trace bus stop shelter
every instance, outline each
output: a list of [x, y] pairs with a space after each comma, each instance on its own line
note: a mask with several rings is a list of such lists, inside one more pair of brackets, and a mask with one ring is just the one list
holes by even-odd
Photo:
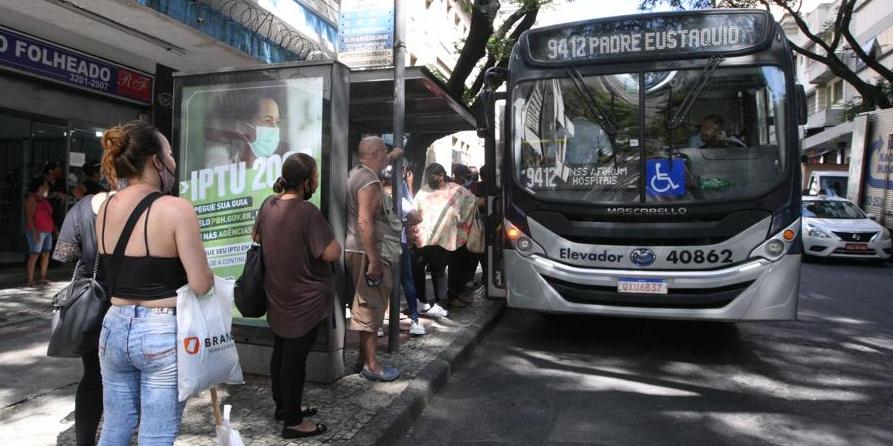
[[[460, 131], [475, 130], [476, 122], [474, 115], [463, 105], [448, 95], [444, 85], [425, 67], [407, 67], [405, 71], [405, 130], [407, 134], [420, 134], [429, 133], [446, 135]], [[389, 68], [350, 72], [350, 121], [351, 131], [369, 134], [391, 133], [393, 125], [394, 70]]]
[[[271, 192], [272, 183], [280, 174], [283, 160], [294, 153], [305, 153], [315, 158], [320, 172], [320, 191], [310, 200], [321, 209], [342, 245], [346, 232], [346, 180], [360, 137], [391, 133], [393, 123], [394, 69], [351, 71], [339, 62], [304, 62], [227, 69], [208, 73], [184, 73], [175, 75], [174, 139], [178, 142], [180, 196], [191, 201], [198, 212], [202, 237], [211, 267], [217, 275], [234, 278], [241, 274], [245, 251], [250, 244], [253, 225], [261, 203]], [[475, 119], [468, 109], [448, 95], [443, 84], [426, 68], [410, 67], [405, 70], [405, 130], [407, 134], [430, 134], [443, 135], [475, 128]], [[345, 310], [352, 297], [342, 262], [335, 265], [335, 301], [331, 315], [324, 320], [308, 360], [307, 379], [318, 382], [331, 382], [346, 374], [343, 358], [346, 339]], [[233, 334], [243, 370], [248, 373], [268, 375], [274, 335], [263, 318], [244, 318], [236, 312], [233, 322]], [[270, 126], [276, 127], [276, 143], [265, 153], [257, 151], [261, 124], [249, 122], [260, 109], [272, 117]]]

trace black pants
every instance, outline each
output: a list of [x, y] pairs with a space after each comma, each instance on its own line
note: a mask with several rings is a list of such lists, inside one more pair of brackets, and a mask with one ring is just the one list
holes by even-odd
[[103, 394], [98, 351], [93, 351], [82, 355], [84, 373], [77, 389], [75, 403], [75, 427], [77, 446], [95, 446], [97, 429], [103, 412]]
[[[434, 245], [412, 249], [413, 271], [413, 277], [415, 284], [418, 300], [424, 302], [434, 302], [443, 300], [447, 298], [447, 283], [445, 275], [446, 269], [451, 257], [451, 252], [439, 246]], [[434, 300], [429, 300], [426, 295], [426, 281], [425, 269], [427, 265], [431, 273], [434, 290]]]
[[299, 424], [303, 421], [301, 406], [302, 396], [306, 373], [306, 361], [317, 334], [319, 326], [318, 325], [299, 338], [284, 338], [274, 335], [274, 345], [270, 368], [272, 385], [272, 392], [277, 412], [282, 412], [284, 417], [284, 426], [291, 426]]
[[464, 290], [466, 283], [474, 278], [480, 255], [469, 252], [464, 245], [452, 253], [448, 268], [448, 299], [454, 299], [461, 295]]

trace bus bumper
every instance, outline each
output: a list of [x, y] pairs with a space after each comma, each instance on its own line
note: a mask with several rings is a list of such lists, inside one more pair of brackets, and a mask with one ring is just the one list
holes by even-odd
[[[745, 321], [796, 320], [801, 255], [787, 255], [775, 262], [757, 258], [725, 269], [705, 271], [656, 271], [599, 269], [571, 266], [539, 256], [524, 257], [513, 250], [504, 250], [507, 291], [507, 302], [509, 307], [552, 313], [583, 314], [648, 318], [706, 320]], [[616, 292], [618, 278], [661, 278], [667, 281], [669, 293], [664, 295], [625, 294]]]

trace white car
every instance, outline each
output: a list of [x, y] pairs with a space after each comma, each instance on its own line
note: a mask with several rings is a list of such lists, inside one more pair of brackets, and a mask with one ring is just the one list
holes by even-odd
[[803, 196], [802, 201], [802, 235], [804, 246], [804, 254], [808, 256], [884, 260], [891, 258], [891, 235], [890, 231], [874, 221], [853, 203], [843, 198], [826, 196]]

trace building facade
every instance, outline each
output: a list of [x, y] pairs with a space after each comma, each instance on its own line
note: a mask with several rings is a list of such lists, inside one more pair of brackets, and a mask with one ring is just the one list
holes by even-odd
[[[853, 86], [833, 74], [827, 66], [800, 55], [795, 55], [798, 82], [805, 87], [807, 99], [808, 122], [804, 129], [803, 150], [810, 163], [827, 164], [849, 164], [852, 145], [852, 121], [848, 121], [848, 110], [861, 103], [861, 98]], [[850, 29], [864, 51], [875, 56], [880, 63], [888, 67], [893, 67], [893, 11], [890, 7], [890, 2], [885, 0], [862, 0], [856, 4], [853, 14]], [[815, 33], [834, 22], [840, 4], [839, 0], [820, 3], [811, 11], [801, 16], [809, 25], [810, 30]], [[873, 83], [879, 79], [879, 75], [863, 63], [844, 42], [837, 54], [861, 79]], [[816, 45], [810, 42], [797, 26], [792, 17], [785, 15], [781, 21], [786, 35], [791, 41], [812, 51], [817, 51]]]
[[0, 117], [0, 263], [21, 263], [25, 257], [23, 210], [26, 186], [30, 179], [41, 175], [46, 163], [56, 163], [64, 168], [64, 190], [70, 195], [61, 212], [77, 198], [71, 194], [85, 178], [84, 169], [101, 158], [100, 137], [104, 128], [133, 119], [148, 119], [169, 136], [172, 123], [172, 73], [179, 71], [204, 71], [263, 63], [303, 60], [315, 53], [335, 55], [338, 0], [4, 0], [0, 7]]
[[[469, 32], [471, 12], [463, 9], [463, 2], [455, 0], [417, 0], [407, 2], [407, 45], [406, 58], [408, 66], [426, 66], [444, 80], [449, 77], [457, 61], [465, 38]], [[426, 165], [435, 162], [442, 165], [449, 171], [451, 165], [456, 163], [479, 167], [484, 163], [483, 140], [478, 137], [474, 130], [456, 133], [439, 139], [428, 148], [426, 155]], [[469, 78], [469, 86], [474, 77], [474, 72]]]

